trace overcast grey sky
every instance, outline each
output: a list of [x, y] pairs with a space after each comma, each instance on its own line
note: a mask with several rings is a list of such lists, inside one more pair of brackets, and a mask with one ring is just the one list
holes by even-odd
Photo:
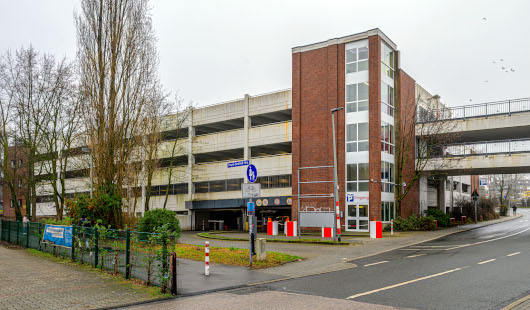
[[[204, 105], [240, 98], [246, 93], [253, 95], [291, 87], [291, 47], [298, 46], [356, 33], [378, 27], [395, 42], [402, 53], [402, 68], [431, 93], [440, 95], [447, 106], [526, 97], [530, 97], [530, 1], [425, 1], [313, 1], [309, 0], [227, 1], [186, 1], [152, 0], [153, 18], [159, 42], [161, 80], [168, 91], [179, 91], [183, 98]], [[32, 43], [39, 50], [60, 56], [75, 57], [75, 31], [72, 12], [79, 1], [65, 0], [32, 1], [28, 0], [0, 0], [0, 52]]]

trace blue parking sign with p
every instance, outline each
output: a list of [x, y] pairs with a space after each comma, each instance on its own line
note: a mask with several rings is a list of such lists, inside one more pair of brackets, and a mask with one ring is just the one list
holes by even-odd
[[354, 195], [352, 194], [347, 194], [346, 199], [347, 202], [354, 202]]

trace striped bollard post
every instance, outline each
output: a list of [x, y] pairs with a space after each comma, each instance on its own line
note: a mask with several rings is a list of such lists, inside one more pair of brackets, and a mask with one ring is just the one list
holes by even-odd
[[340, 220], [340, 216], [339, 201], [336, 201], [336, 209], [337, 231], [338, 240], [340, 243], [341, 239], [341, 233]]
[[209, 241], [205, 241], [205, 275], [208, 276], [209, 274]]
[[391, 235], [393, 235], [394, 230], [393, 219], [391, 219]]

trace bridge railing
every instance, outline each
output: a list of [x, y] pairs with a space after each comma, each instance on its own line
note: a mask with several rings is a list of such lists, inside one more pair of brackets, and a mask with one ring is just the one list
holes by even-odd
[[518, 99], [501, 101], [455, 107], [449, 107], [441, 109], [435, 109], [427, 111], [419, 106], [417, 113], [417, 122], [419, 123], [436, 121], [464, 119], [481, 117], [485, 117], [497, 115], [509, 115], [517, 113], [526, 112], [530, 112], [530, 98]]
[[505, 154], [530, 153], [530, 139], [512, 139], [508, 140], [486, 141], [481, 142], [465, 143], [435, 146], [431, 148], [430, 157], [454, 157], [481, 156], [496, 155]]

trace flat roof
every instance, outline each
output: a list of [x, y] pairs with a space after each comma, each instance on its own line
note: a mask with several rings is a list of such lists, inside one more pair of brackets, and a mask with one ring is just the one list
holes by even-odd
[[384, 34], [379, 28], [375, 28], [364, 32], [359, 33], [337, 38], [330, 39], [325, 41], [305, 45], [292, 48], [292, 53], [296, 53], [308, 51], [318, 49], [332, 45], [346, 43], [368, 38], [369, 36], [378, 35], [383, 39], [383, 41], [393, 48], [395, 50], [397, 50], [397, 45]]

